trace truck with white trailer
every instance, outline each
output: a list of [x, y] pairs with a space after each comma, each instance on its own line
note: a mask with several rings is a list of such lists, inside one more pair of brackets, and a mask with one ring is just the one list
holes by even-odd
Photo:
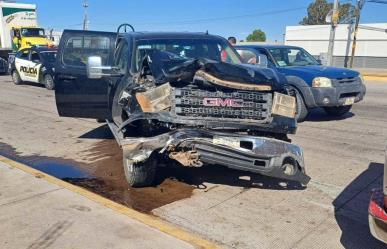
[[30, 47], [35, 45], [48, 46], [53, 45], [52, 41], [46, 37], [43, 29], [38, 27], [36, 5], [34, 4], [29, 4], [0, 1], [0, 16], [1, 20], [0, 33], [0, 73], [5, 73], [8, 69], [8, 64], [7, 62], [9, 54], [14, 51], [14, 52], [20, 49]]

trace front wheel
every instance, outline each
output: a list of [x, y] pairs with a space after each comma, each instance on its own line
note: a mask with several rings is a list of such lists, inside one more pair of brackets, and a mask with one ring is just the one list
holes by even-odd
[[54, 81], [52, 76], [48, 74], [45, 74], [43, 80], [45, 82], [43, 82], [46, 88], [46, 89], [51, 90], [53, 90], [55, 87]]
[[142, 162], [138, 163], [133, 163], [130, 158], [126, 157], [124, 152], [123, 161], [123, 165], [126, 179], [130, 187], [144, 187], [149, 186], [154, 182], [156, 173], [157, 163], [157, 162], [156, 158], [152, 156], [146, 160]]
[[308, 115], [308, 110], [304, 101], [303, 97], [299, 91], [293, 87], [290, 89], [294, 90], [294, 91], [296, 95], [296, 113], [295, 118], [296, 118], [298, 122], [303, 122], [306, 118]]
[[22, 81], [19, 74], [15, 69], [12, 73], [12, 79], [15, 85], [19, 85], [23, 82]]
[[328, 107], [324, 107], [325, 112], [330, 115], [335, 117], [339, 117], [344, 115], [350, 111], [352, 107], [352, 105], [349, 105], [347, 106]]

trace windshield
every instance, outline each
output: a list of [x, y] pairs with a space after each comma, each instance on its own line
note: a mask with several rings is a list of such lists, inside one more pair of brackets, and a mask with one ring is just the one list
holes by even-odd
[[203, 58], [235, 64], [240, 64], [241, 62], [239, 57], [226, 41], [215, 39], [154, 39], [150, 40], [139, 40], [136, 45], [134, 64], [135, 71], [138, 71], [141, 62], [144, 57], [152, 51], [163, 51], [168, 53], [175, 57], [176, 60], [180, 59], [182, 60]]
[[25, 37], [45, 37], [45, 34], [44, 29], [34, 28], [22, 28], [21, 31], [22, 36]]
[[56, 54], [58, 53], [55, 51], [45, 51], [40, 53], [42, 57], [45, 62], [54, 63], [56, 59]]
[[277, 65], [281, 67], [296, 66], [298, 66], [319, 65], [319, 64], [313, 56], [308, 53], [303, 49], [299, 48], [271, 48], [273, 49], [269, 49], [269, 51], [274, 59]]

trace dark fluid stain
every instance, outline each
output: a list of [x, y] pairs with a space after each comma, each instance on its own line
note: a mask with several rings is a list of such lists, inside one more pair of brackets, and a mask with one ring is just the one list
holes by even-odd
[[96, 143], [96, 145], [86, 152], [86, 159], [93, 161], [90, 163], [84, 163], [66, 159], [36, 155], [28, 156], [24, 156], [17, 153], [13, 147], [4, 143], [0, 143], [0, 154], [13, 160], [20, 162], [43, 172], [84, 188], [119, 203], [135, 209], [142, 212], [149, 213], [154, 209], [182, 199], [189, 198], [192, 194], [195, 187], [186, 183], [171, 178], [169, 170], [160, 169], [158, 173], [158, 178], [155, 185], [151, 187], [141, 188], [130, 188], [126, 181], [122, 164], [122, 152], [115, 140], [110, 139]]
[[122, 161], [122, 151], [114, 139], [109, 139], [97, 143], [86, 152], [86, 158], [94, 162], [86, 164], [81, 164], [81, 167], [90, 172], [95, 178], [91, 178], [65, 179], [73, 184], [89, 189], [110, 199], [143, 212], [149, 212], [154, 209], [176, 201], [190, 197], [195, 187], [189, 184], [172, 179], [168, 172], [172, 169], [166, 168], [159, 168], [157, 174], [158, 178], [154, 186], [142, 188], [130, 188], [126, 181]]

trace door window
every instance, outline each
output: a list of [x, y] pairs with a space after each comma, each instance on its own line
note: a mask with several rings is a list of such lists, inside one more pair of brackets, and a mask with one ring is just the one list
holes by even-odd
[[28, 50], [23, 50], [19, 51], [16, 55], [17, 58], [25, 60], [28, 60], [29, 54], [29, 50], [27, 49]]
[[94, 36], [84, 36], [80, 35], [76, 36], [70, 38], [66, 43], [64, 50], [63, 57], [63, 62], [65, 65], [79, 67], [85, 67], [89, 56], [98, 56], [102, 58], [102, 65], [108, 65], [109, 60], [110, 46], [110, 40], [108, 37]]
[[35, 51], [31, 51], [31, 61], [35, 62], [36, 63], [40, 63], [40, 58], [39, 53]]
[[123, 41], [118, 45], [118, 51], [114, 61], [114, 66], [117, 67], [119, 72], [125, 74], [127, 71], [128, 63], [129, 59], [128, 46], [127, 42]]

